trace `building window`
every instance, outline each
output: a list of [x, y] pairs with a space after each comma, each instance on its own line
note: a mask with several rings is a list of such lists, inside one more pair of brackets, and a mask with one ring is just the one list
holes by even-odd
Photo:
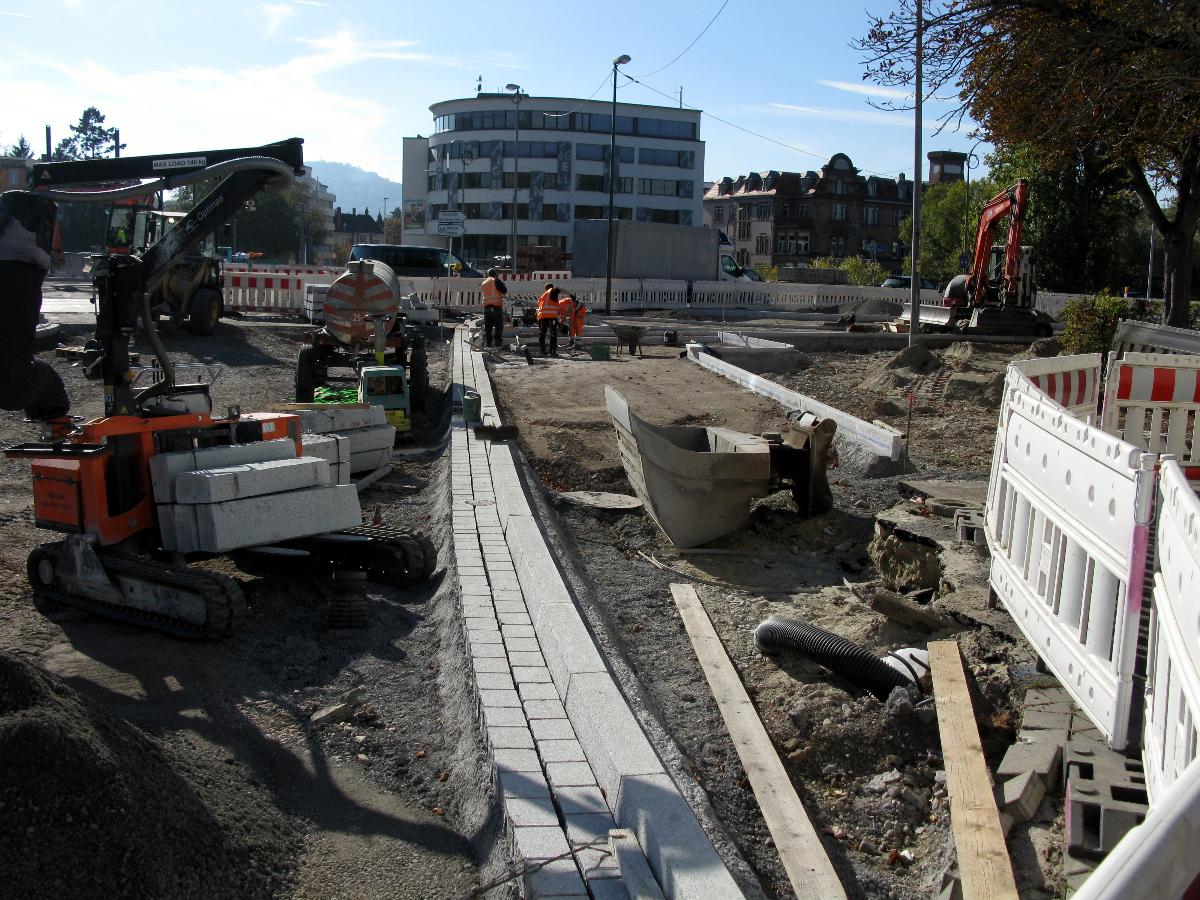
[[808, 219], [808, 203], [802, 202], [797, 204], [797, 209], [796, 213], [798, 222], [806, 222]]
[[865, 224], [874, 225], [878, 224], [878, 208], [871, 206], [863, 207], [863, 221]]
[[712, 207], [712, 220], [713, 224], [723, 224], [724, 220], [724, 207], [719, 205]]
[[739, 240], [750, 240], [750, 225], [749, 221], [738, 221], [737, 238]]
[[[575, 147], [575, 155], [577, 159], [591, 161], [603, 161], [607, 159], [609, 149], [607, 144], [592, 144], [578, 143]], [[617, 150], [618, 161], [622, 163], [635, 163], [634, 147], [618, 145]]]
[[841, 179], [836, 179], [834, 182], [834, 193], [838, 195], [845, 195], [846, 191], [846, 187], [845, 182]]
[[738, 249], [735, 253], [735, 257], [738, 264], [744, 267], [749, 264], [749, 252], [744, 249]]
[[769, 221], [771, 216], [771, 204], [768, 202], [760, 202], [756, 204], [755, 217], [758, 221]]
[[647, 148], [640, 148], [638, 156], [639, 163], [645, 165], [656, 165], [691, 168], [692, 154], [685, 151]]
[[[681, 211], [675, 210], [649, 209], [645, 210], [646, 216], [644, 220], [657, 223], [668, 224], [680, 224], [679, 215]], [[641, 213], [638, 217], [641, 218]]]
[[877, 183], [873, 180], [869, 180], [867, 183], [867, 195], [870, 197], [875, 197], [877, 194]]
[[737, 218], [739, 222], [748, 222], [750, 217], [750, 204], [738, 204], [737, 209]]
[[795, 251], [798, 254], [808, 254], [810, 251], [810, 238], [808, 234], [803, 233], [796, 236]]
[[787, 203], [782, 203], [780, 206], [779, 221], [786, 222], [790, 217], [791, 206]]
[[847, 206], [843, 203], [835, 203], [832, 207], [832, 219], [836, 221], [845, 221], [847, 216]]
[[[601, 205], [575, 205], [574, 219], [607, 219], [607, 206]], [[614, 219], [621, 220], [632, 220], [632, 208], [619, 206], [614, 208]]]
[[845, 256], [846, 250], [846, 239], [843, 237], [833, 237], [831, 240], [831, 255], [837, 257], [841, 257]]
[[680, 190], [681, 182], [675, 180], [653, 179], [640, 179], [639, 193], [646, 195], [667, 196], [679, 196], [681, 192]]
[[769, 235], [765, 233], [757, 235], [756, 242], [755, 253], [758, 255], [766, 255], [770, 253], [770, 248]]
[[897, 227], [900, 225], [905, 215], [905, 211], [901, 210], [896, 210], [894, 213], [894, 223]]

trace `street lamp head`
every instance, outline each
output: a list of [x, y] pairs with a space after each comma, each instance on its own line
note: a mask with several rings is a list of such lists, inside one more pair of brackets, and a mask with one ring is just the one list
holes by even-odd
[[626, 54], [622, 54], [614, 59], [613, 62], [614, 66], [617, 66], [629, 63], [631, 61], [631, 57]]
[[521, 88], [519, 85], [511, 83], [506, 85], [506, 90], [520, 92]]

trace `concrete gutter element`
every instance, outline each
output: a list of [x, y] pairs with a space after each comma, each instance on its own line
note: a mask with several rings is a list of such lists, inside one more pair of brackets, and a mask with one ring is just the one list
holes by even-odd
[[694, 547], [747, 526], [751, 501], [769, 493], [771, 470], [770, 445], [763, 438], [723, 428], [653, 426], [632, 413], [623, 397], [606, 384], [605, 389], [606, 404], [616, 431], [621, 459], [631, 485], [657, 523], [676, 547]]
[[792, 344], [744, 335], [734, 332], [718, 331], [718, 340], [723, 344], [740, 347], [783, 349], [794, 349]]
[[757, 393], [772, 399], [788, 409], [810, 412], [819, 418], [830, 418], [837, 422], [839, 439], [851, 441], [888, 460], [899, 462], [904, 456], [903, 437], [900, 432], [886, 426], [869, 423], [826, 404], [732, 365], [707, 353], [697, 344], [688, 344], [687, 349], [689, 359], [705, 368]]
[[[616, 862], [604, 843], [609, 831], [619, 826], [633, 830], [664, 893], [672, 898], [724, 900], [743, 896], [630, 710], [562, 577], [518, 476], [516, 446], [477, 439], [458, 414], [453, 421], [451, 443], [454, 541], [469, 649], [472, 657], [483, 718], [514, 843], [523, 861], [529, 864], [577, 847], [573, 860], [560, 860], [526, 876], [526, 896], [627, 897]], [[482, 353], [471, 353], [465, 329], [459, 328], [455, 340], [453, 374], [455, 397], [469, 386], [480, 392], [483, 422], [500, 423]]]

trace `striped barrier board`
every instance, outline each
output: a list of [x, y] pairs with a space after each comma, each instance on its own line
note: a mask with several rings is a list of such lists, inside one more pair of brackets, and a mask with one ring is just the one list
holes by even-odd
[[230, 272], [225, 272], [222, 276], [224, 301], [225, 308], [236, 310], [274, 310], [301, 311], [304, 305], [304, 278], [299, 276]]
[[1200, 354], [1200, 331], [1152, 323], [1123, 320], [1118, 323], [1117, 331], [1114, 336], [1112, 350], [1117, 353], [1128, 351], [1167, 354]]
[[1194, 436], [1200, 409], [1200, 356], [1127, 352], [1118, 360], [1115, 353], [1111, 355], [1101, 418], [1101, 428], [1148, 452], [1171, 454], [1181, 465], [1188, 480], [1195, 486], [1200, 486], [1200, 443]]

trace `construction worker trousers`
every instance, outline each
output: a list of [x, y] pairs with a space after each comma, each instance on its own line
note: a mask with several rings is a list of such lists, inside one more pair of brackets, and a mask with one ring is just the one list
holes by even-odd
[[498, 347], [502, 346], [503, 332], [503, 308], [498, 306], [485, 306], [483, 312], [484, 336], [484, 347], [493, 346], [493, 334], [494, 336], [494, 345]]
[[0, 261], [0, 408], [10, 410], [22, 409], [30, 419], [44, 419], [65, 415], [69, 410], [70, 404], [61, 376], [46, 362], [36, 358], [36, 328], [39, 321], [42, 298], [41, 290], [46, 271], [35, 263], [8, 261]]
[[547, 334], [549, 336], [550, 351], [551, 355], [557, 355], [557, 348], [558, 322], [557, 318], [543, 318], [538, 320], [539, 332], [539, 346], [541, 354], [545, 357], [546, 353]]

